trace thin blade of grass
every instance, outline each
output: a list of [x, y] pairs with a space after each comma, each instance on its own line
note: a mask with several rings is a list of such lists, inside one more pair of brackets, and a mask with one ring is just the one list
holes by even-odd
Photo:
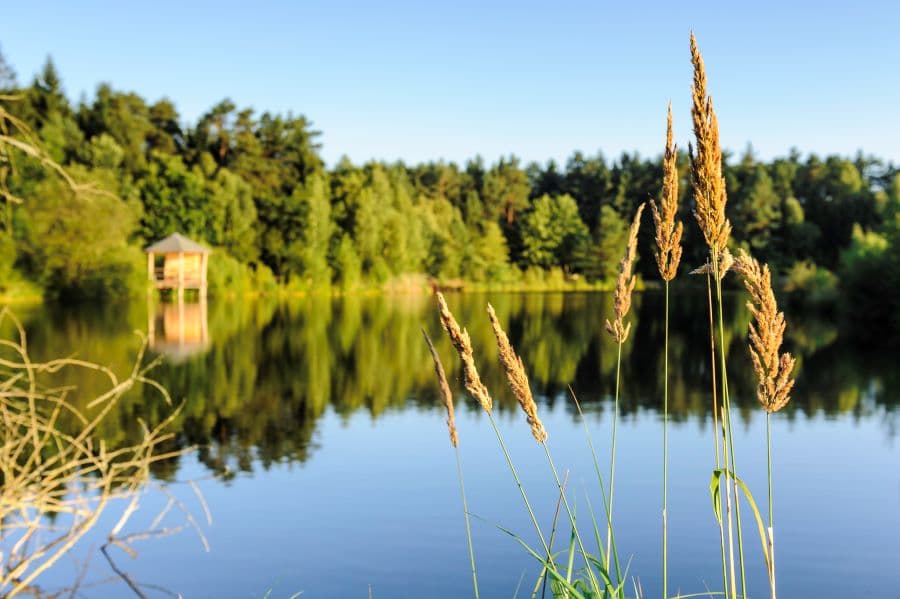
[[[547, 571], [554, 579], [562, 585], [565, 590], [572, 594], [577, 599], [588, 599], [553, 567], [548, 567]], [[548, 566], [547, 559], [539, 554], [517, 535], [511, 531], [497, 524], [497, 528], [511, 537], [515, 540], [531, 555], [539, 562]]]

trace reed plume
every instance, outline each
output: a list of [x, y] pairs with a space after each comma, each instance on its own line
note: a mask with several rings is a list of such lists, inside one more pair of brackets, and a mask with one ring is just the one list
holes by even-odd
[[756, 322], [749, 325], [750, 335], [750, 353], [754, 368], [759, 380], [757, 388], [757, 398], [764, 410], [769, 414], [779, 411], [788, 403], [794, 380], [791, 375], [796, 362], [790, 353], [779, 354], [786, 325], [784, 314], [778, 309], [771, 283], [771, 275], [768, 265], [762, 265], [742, 249], [733, 267], [742, 277], [752, 300], [746, 304]]
[[677, 146], [673, 141], [671, 102], [668, 107], [666, 144], [663, 165], [664, 176], [662, 193], [658, 208], [655, 201], [651, 200], [650, 204], [654, 220], [657, 246], [656, 259], [661, 278], [667, 282], [672, 280], [676, 275], [682, 253], [681, 240], [684, 225], [680, 222], [676, 223], [678, 199]]
[[492, 401], [487, 389], [481, 381], [475, 365], [471, 341], [466, 330], [462, 329], [450, 311], [442, 293], [436, 292], [441, 322], [457, 352], [463, 365], [464, 384], [467, 390], [486, 412], [492, 428], [496, 436], [516, 485], [519, 490], [546, 557], [545, 565], [548, 571], [556, 572], [550, 548], [546, 541], [528, 498], [492, 413]]
[[662, 516], [663, 528], [662, 540], [663, 568], [663, 598], [667, 598], [667, 534], [668, 444], [668, 382], [669, 282], [676, 276], [681, 257], [682, 249], [680, 244], [683, 230], [682, 222], [675, 222], [678, 206], [677, 148], [673, 141], [672, 124], [672, 111], [670, 102], [667, 113], [667, 122], [666, 143], [663, 164], [663, 183], [659, 209], [655, 201], [650, 201], [655, 228], [655, 234], [657, 249], [655, 256], [661, 277], [665, 282], [665, 329], [664, 352], [664, 405], [663, 428], [663, 496]]
[[767, 535], [768, 552], [767, 559], [771, 598], [776, 599], [774, 548], [774, 510], [772, 472], [771, 414], [780, 410], [788, 403], [794, 383], [792, 375], [796, 360], [788, 353], [779, 354], [786, 325], [784, 313], [779, 311], [771, 284], [771, 275], [768, 265], [762, 265], [742, 249], [733, 268], [742, 276], [746, 287], [751, 296], [751, 301], [746, 304], [756, 322], [749, 325], [750, 344], [749, 349], [754, 369], [758, 377], [757, 398], [766, 413], [767, 466], [768, 482], [768, 507], [769, 513]]
[[624, 343], [630, 331], [631, 323], [625, 323], [624, 319], [630, 309], [632, 293], [636, 283], [636, 278], [632, 272], [637, 251], [637, 237], [640, 225], [640, 220], [645, 204], [643, 203], [638, 207], [629, 230], [628, 241], [625, 254], [620, 262], [619, 273], [617, 279], [614, 298], [614, 311], [615, 317], [613, 321], [606, 320], [606, 329], [620, 345]]
[[726, 246], [732, 228], [725, 214], [725, 208], [727, 197], [724, 178], [722, 174], [722, 157], [717, 118], [711, 97], [707, 92], [707, 83], [704, 62], [692, 32], [690, 39], [691, 58], [693, 67], [692, 104], [692, 118], [697, 148], [691, 148], [691, 168], [696, 206], [694, 213], [707, 244], [714, 254]]
[[537, 414], [537, 407], [532, 394], [523, 362], [512, 347], [507, 335], [500, 324], [492, 305], [488, 304], [487, 309], [498, 348], [498, 356], [506, 374], [508, 382], [529, 423], [533, 437], [544, 448], [549, 464], [560, 494], [560, 498], [565, 507], [578, 548], [583, 557], [591, 586], [594, 591], [600, 594], [600, 584], [592, 569], [592, 562], [585, 549], [576, 521], [574, 512], [568, 502], [563, 485], [547, 444], [547, 433]]
[[455, 417], [452, 393], [443, 367], [438, 354], [431, 339], [423, 328], [423, 334], [430, 351], [439, 385], [441, 398], [447, 412], [447, 425], [451, 443], [454, 448], [458, 447], [458, 435], [455, 423]]
[[468, 392], [482, 407], [488, 413], [492, 413], [492, 400], [487, 389], [481, 380], [476, 367], [470, 338], [466, 330], [462, 329], [450, 311], [442, 294], [439, 291], [436, 295], [438, 300], [441, 322], [459, 356], [463, 366], [464, 384]]
[[458, 446], [458, 436], [456, 427], [452, 393], [443, 367], [438, 354], [430, 337], [423, 327], [422, 332], [431, 354], [433, 361], [436, 375], [438, 379], [442, 400], [447, 412], [447, 422], [450, 439], [456, 455], [458, 478], [466, 528], [467, 541], [469, 553], [475, 599], [479, 599], [479, 590], [472, 537], [471, 532], [460, 454]]
[[532, 395], [528, 379], [522, 360], [515, 352], [511, 345], [507, 335], [501, 326], [492, 305], [488, 304], [487, 309], [498, 347], [498, 356], [506, 374], [507, 379], [511, 389], [526, 416], [527, 421], [531, 428], [532, 434], [537, 442], [542, 443], [547, 440], [547, 433], [537, 413], [537, 407]]
[[[691, 32], [690, 39], [691, 60], [693, 67], [692, 100], [692, 118], [696, 147], [689, 146], [692, 179], [695, 201], [694, 215], [710, 250], [710, 267], [713, 271], [718, 307], [719, 352], [721, 377], [723, 424], [723, 453], [724, 463], [735, 475], [736, 469], [725, 353], [721, 282], [722, 275], [720, 269], [725, 259], [722, 254], [726, 248], [732, 227], [726, 216], [727, 197], [725, 180], [722, 173], [722, 156], [718, 123], [711, 96], [707, 93], [707, 82], [704, 62], [695, 38]], [[725, 545], [722, 543], [723, 573], [726, 599], [737, 597], [733, 555], [731, 503], [731, 492], [733, 488], [734, 494], [740, 567], [741, 595], [747, 596], [744, 572], [741, 514], [736, 482], [726, 480], [725, 504], [728, 517], [728, 543], [731, 566], [730, 596], [725, 565]]]

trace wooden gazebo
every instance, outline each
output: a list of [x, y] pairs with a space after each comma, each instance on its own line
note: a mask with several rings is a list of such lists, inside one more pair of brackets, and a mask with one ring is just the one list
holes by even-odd
[[148, 279], [156, 289], [175, 289], [180, 301], [183, 297], [185, 289], [198, 289], [201, 298], [205, 299], [207, 287], [207, 268], [210, 249], [178, 233], [174, 233], [144, 249], [147, 255]]

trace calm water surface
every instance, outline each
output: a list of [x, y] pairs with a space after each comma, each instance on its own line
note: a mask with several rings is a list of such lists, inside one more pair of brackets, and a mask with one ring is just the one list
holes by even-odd
[[[462, 396], [459, 370], [429, 297], [398, 296], [385, 298], [303, 299], [288, 304], [211, 302], [206, 313], [198, 307], [156, 306], [148, 325], [147, 308], [139, 305], [92, 310], [20, 309], [35, 359], [74, 353], [126, 373], [141, 343], [132, 331], [153, 329], [153, 352], [166, 358], [153, 374], [184, 407], [174, 422], [178, 447], [199, 446], [196, 452], [154, 468], [155, 481], [193, 513], [210, 546], [208, 553], [192, 530], [135, 544], [137, 560], [119, 552], [114, 558], [133, 580], [193, 597], [284, 597], [303, 590], [305, 597], [373, 597], [463, 597], [472, 593], [455, 463], [420, 326], [435, 338], [458, 397], [458, 425], [482, 596], [528, 595], [536, 577], [535, 564], [498, 524], [536, 544], [535, 535], [485, 416]], [[777, 564], [782, 597], [900, 597], [900, 449], [897, 442], [900, 355], [854, 347], [826, 320], [794, 314], [788, 344], [799, 360], [798, 382], [790, 406], [774, 417]], [[603, 465], [608, 459], [616, 349], [601, 327], [612, 300], [601, 294], [492, 294], [449, 297], [452, 310], [471, 333], [483, 378], [494, 395], [498, 422], [541, 522], [550, 530], [557, 493], [544, 456], [504, 384], [484, 307], [492, 301], [529, 371], [556, 464], [569, 472], [569, 486], [580, 517], [602, 505], [582, 427], [566, 391], [569, 383], [581, 400]], [[713, 455], [706, 291], [673, 294], [670, 401], [670, 591], [699, 592], [721, 585], [718, 535], [708, 491]], [[614, 517], [620, 553], [648, 597], [660, 595], [662, 295], [650, 292], [635, 297], [633, 334], [625, 346]], [[735, 429], [738, 469], [761, 503], [765, 503], [765, 419], [754, 398], [754, 382], [744, 341], [749, 314], [737, 294], [726, 310], [730, 384], [739, 416]], [[96, 550], [119, 512], [113, 510], [73, 555], [39, 580], [46, 591], [68, 587], [84, 570], [81, 597], [126, 597], [131, 593]], [[135, 442], [140, 433], [138, 417], [157, 423], [172, 409], [147, 389], [123, 399], [102, 432], [109, 445]], [[751, 596], [768, 596], [755, 527], [746, 520], [745, 540]], [[131, 527], [148, 527], [168, 496], [149, 487]], [[101, 380], [90, 373], [70, 373], [65, 382], [79, 385], [78, 402], [102, 387]], [[208, 525], [187, 481], [196, 480], [214, 520]], [[168, 596], [161, 588], [145, 587], [148, 596]]]

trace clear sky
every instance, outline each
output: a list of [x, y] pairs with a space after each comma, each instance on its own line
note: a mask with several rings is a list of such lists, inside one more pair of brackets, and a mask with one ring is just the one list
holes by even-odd
[[750, 142], [761, 159], [785, 154], [793, 146], [804, 152], [853, 154], [858, 150], [900, 162], [900, 2], [764, 1], [750, 2], [506, 1], [351, 2], [340, 0], [209, 2], [191, 0], [46, 2], [37, 0], [0, 6], [0, 48], [23, 82], [29, 82], [49, 54], [54, 57], [69, 97], [91, 96], [101, 80], [152, 100], [165, 96], [174, 101], [184, 120], [192, 121], [225, 96], [242, 108], [303, 113], [322, 131], [323, 154], [330, 164], [343, 154], [358, 162], [372, 158], [415, 162], [436, 159], [463, 161], [479, 153], [489, 161], [513, 152], [527, 161], [564, 160], [576, 149], [614, 157], [624, 150], [657, 156], [662, 146], [666, 102], [673, 100], [677, 141], [685, 148], [689, 137], [689, 30], [696, 31], [705, 59], [725, 147], [740, 153]]

